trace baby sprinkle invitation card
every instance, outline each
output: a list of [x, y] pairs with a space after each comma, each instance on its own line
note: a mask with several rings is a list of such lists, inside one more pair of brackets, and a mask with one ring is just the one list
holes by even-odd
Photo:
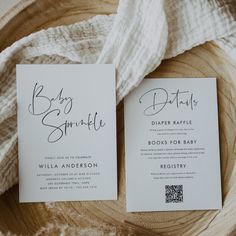
[[216, 78], [188, 79], [145, 79], [125, 100], [125, 149], [126, 171], [126, 197], [127, 211], [131, 212], [140, 211], [159, 211], [184, 210], [217, 209], [221, 208], [221, 191], [220, 168], [217, 101]]
[[17, 92], [19, 163], [19, 192], [20, 202], [64, 201], [97, 200], [111, 200], [117, 198], [116, 139], [116, 112], [115, 89], [115, 69], [113, 65], [94, 65], [70, 64], [66, 65], [17, 65], [16, 71], [17, 75]]

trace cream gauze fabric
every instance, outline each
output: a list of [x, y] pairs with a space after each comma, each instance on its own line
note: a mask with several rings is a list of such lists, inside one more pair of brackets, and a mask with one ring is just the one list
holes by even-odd
[[158, 67], [163, 59], [171, 58], [204, 42], [212, 40], [227, 52], [236, 61], [236, 5], [235, 0], [138, 0], [120, 0], [117, 14], [108, 16], [100, 15], [85, 21], [66, 26], [62, 26], [51, 28], [34, 33], [18, 41], [0, 53], [0, 195], [18, 182], [18, 164], [17, 141], [16, 112], [16, 100], [15, 65], [23, 63], [47, 63], [110, 63], [115, 64], [117, 73], [116, 78], [117, 104], [134, 88], [139, 84], [146, 75]]

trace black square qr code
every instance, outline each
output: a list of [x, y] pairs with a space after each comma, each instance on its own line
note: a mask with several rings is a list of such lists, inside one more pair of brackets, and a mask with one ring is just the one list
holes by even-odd
[[183, 202], [183, 185], [165, 185], [165, 199], [166, 203], [179, 203]]

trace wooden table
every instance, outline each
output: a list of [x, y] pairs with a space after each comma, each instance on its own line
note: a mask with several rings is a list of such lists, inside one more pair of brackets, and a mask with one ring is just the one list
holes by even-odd
[[[164, 61], [159, 68], [147, 77], [206, 77], [215, 76], [219, 78], [218, 83], [219, 115], [221, 154], [221, 161], [224, 207], [222, 211], [192, 211], [170, 212], [126, 213], [125, 206], [124, 149], [123, 103], [117, 107], [117, 114], [118, 126], [117, 130], [118, 148], [118, 165], [119, 197], [118, 201], [76, 202], [18, 204], [18, 185], [12, 188], [0, 197], [0, 230], [4, 233], [9, 231], [16, 234], [29, 235], [57, 235], [62, 231], [69, 235], [82, 235], [86, 232], [90, 235], [108, 235], [113, 233], [119, 235], [161, 235], [201, 235], [224, 235], [227, 227], [232, 227], [232, 236], [236, 219], [234, 211], [236, 198], [232, 200], [236, 195], [235, 180], [236, 175], [234, 170], [235, 160], [236, 109], [235, 105], [236, 77], [236, 65], [225, 53], [212, 43], [207, 43], [169, 60]], [[70, 24], [100, 14], [116, 13], [117, 0], [70, 0], [66, 1], [60, 0], [56, 1], [50, 0], [22, 0], [10, 12], [0, 19], [0, 51], [24, 36], [43, 28], [65, 24]]]

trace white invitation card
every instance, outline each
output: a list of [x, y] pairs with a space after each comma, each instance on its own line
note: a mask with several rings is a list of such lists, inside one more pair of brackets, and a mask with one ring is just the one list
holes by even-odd
[[125, 100], [125, 151], [126, 173], [126, 197], [127, 211], [131, 212], [146, 211], [196, 210], [205, 209], [218, 209], [222, 208], [221, 191], [220, 168], [218, 121], [217, 95], [216, 82], [216, 78], [187, 78], [185, 79], [145, 79]]
[[17, 65], [16, 71], [17, 75], [17, 106], [19, 157], [19, 192], [20, 202], [67, 201], [94, 200], [108, 200], [117, 199], [116, 129], [115, 69], [113, 65], [95, 65], [69, 64], [65, 65]]

